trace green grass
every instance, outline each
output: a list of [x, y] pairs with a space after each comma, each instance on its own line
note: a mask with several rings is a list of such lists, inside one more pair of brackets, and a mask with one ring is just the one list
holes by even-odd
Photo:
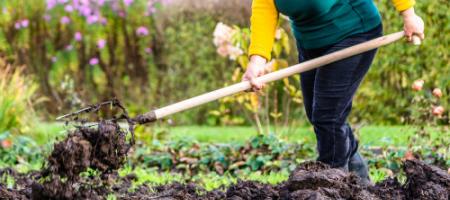
[[[168, 132], [167, 138], [173, 140], [190, 138], [205, 143], [242, 143], [258, 133], [254, 127], [239, 126], [223, 127], [199, 126], [178, 126], [174, 127], [163, 127], [165, 128], [149, 127], [144, 131], [149, 133], [156, 132], [160, 132], [164, 131]], [[361, 145], [368, 146], [382, 146], [386, 145], [403, 146], [407, 145], [407, 138], [414, 133], [414, 128], [407, 126], [364, 126], [356, 133], [360, 139]], [[33, 130], [33, 136], [39, 144], [47, 143], [53, 141], [56, 137], [60, 137], [64, 135], [64, 128], [62, 123], [42, 123]], [[315, 143], [315, 137], [312, 127], [292, 127], [290, 128], [278, 128], [277, 133], [284, 139], [288, 141], [299, 141]]]
[[[258, 133], [253, 127], [215, 127], [193, 126], [183, 126], [179, 127], [173, 127], [169, 128], [170, 138], [173, 139], [192, 138], [201, 142], [212, 143], [218, 143], [243, 142]], [[406, 126], [365, 126], [358, 133], [362, 145], [373, 146], [393, 145], [398, 146], [405, 146], [407, 143], [407, 138], [414, 133], [414, 129]], [[315, 138], [313, 130], [311, 127], [299, 127], [290, 129], [284, 128], [279, 128], [279, 133], [282, 138], [289, 141], [301, 141], [315, 143]]]

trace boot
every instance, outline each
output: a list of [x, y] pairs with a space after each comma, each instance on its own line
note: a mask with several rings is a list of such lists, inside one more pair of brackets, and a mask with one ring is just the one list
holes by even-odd
[[363, 157], [358, 153], [360, 152], [356, 152], [350, 159], [348, 165], [348, 167], [349, 171], [354, 173], [359, 176], [364, 184], [369, 185], [371, 184], [370, 178], [369, 176], [368, 167], [366, 162]]

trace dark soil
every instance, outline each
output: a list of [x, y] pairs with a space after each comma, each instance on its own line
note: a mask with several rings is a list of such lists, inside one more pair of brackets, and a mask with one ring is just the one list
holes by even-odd
[[98, 128], [81, 127], [73, 132], [64, 140], [54, 145], [54, 149], [48, 159], [48, 169], [44, 172], [64, 176], [71, 180], [76, 179], [80, 173], [86, 171], [87, 168], [95, 169], [100, 171], [103, 173], [119, 169], [123, 164], [126, 159], [128, 150], [130, 149], [131, 145], [126, 142], [126, 132], [122, 131], [116, 123], [108, 122], [101, 122], [98, 126]]
[[[450, 176], [446, 171], [418, 160], [409, 160], [404, 163], [404, 171], [407, 177], [406, 184], [401, 184], [394, 178], [389, 178], [373, 186], [364, 186], [356, 175], [332, 168], [327, 165], [317, 162], [305, 162], [292, 172], [288, 180], [276, 186], [252, 181], [239, 181], [235, 184], [228, 187], [212, 191], [208, 191], [192, 183], [187, 184], [175, 183], [155, 187], [151, 187], [144, 184], [131, 191], [132, 183], [138, 178], [132, 174], [122, 177], [118, 176], [117, 171], [126, 161], [127, 153], [131, 146], [126, 139], [126, 133], [114, 122], [101, 122], [97, 128], [81, 127], [69, 134], [67, 138], [55, 145], [44, 170], [27, 174], [19, 174], [10, 169], [0, 170], [0, 176], [9, 175], [15, 178], [16, 183], [14, 189], [8, 189], [0, 183], [0, 199], [105, 199], [109, 194], [113, 194], [120, 199], [132, 200], [137, 199], [190, 200], [214, 200], [219, 199], [242, 200], [254, 200], [297, 199], [302, 200], [353, 199], [357, 200], [388, 199], [450, 199]], [[98, 175], [80, 175], [88, 169], [97, 170]]]

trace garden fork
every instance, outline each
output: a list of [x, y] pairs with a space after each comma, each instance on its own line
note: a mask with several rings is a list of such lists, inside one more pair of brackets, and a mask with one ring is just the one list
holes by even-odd
[[[320, 67], [346, 58], [390, 44], [404, 37], [405, 35], [403, 31], [398, 32], [376, 38], [371, 40], [345, 49], [323, 56], [298, 64], [258, 77], [255, 81], [263, 84], [271, 82]], [[168, 106], [153, 110], [144, 114], [139, 115], [132, 119], [133, 123], [142, 124], [153, 122], [157, 120], [176, 113], [231, 95], [251, 89], [251, 85], [249, 81], [244, 81], [239, 83], [191, 98]], [[64, 118], [84, 113], [98, 110], [98, 106], [117, 104], [117, 100], [113, 100], [94, 105], [76, 112], [58, 117], [57, 120], [60, 120]], [[421, 39], [417, 36], [413, 36], [413, 44], [417, 45], [421, 45]]]

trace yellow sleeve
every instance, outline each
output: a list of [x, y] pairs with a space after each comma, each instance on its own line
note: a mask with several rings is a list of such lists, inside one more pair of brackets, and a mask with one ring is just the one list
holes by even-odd
[[408, 9], [414, 6], [415, 4], [415, 0], [392, 0], [393, 3], [395, 7], [398, 11], [403, 11]]
[[253, 0], [252, 5], [251, 28], [251, 41], [249, 49], [249, 55], [259, 55], [265, 58], [269, 61], [271, 58], [271, 53], [273, 46], [275, 34], [276, 29], [278, 20], [278, 12], [276, 8], [273, 0]]

